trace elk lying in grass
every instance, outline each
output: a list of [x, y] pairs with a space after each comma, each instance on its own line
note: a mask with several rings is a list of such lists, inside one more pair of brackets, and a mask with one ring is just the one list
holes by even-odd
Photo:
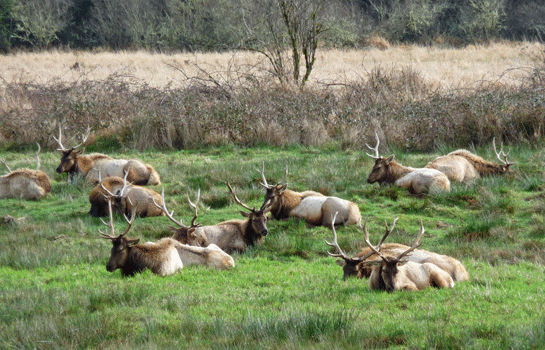
[[114, 204], [114, 210], [120, 214], [131, 215], [134, 209], [135, 214], [140, 217], [155, 216], [160, 216], [164, 215], [163, 211], [157, 208], [153, 203], [152, 199], [162, 203], [162, 197], [155, 191], [151, 189], [137, 185], [133, 185], [127, 182], [128, 173], [126, 173], [124, 178], [113, 176], [100, 181], [101, 177], [99, 176], [99, 184], [94, 187], [89, 196], [89, 201], [91, 204], [89, 215], [96, 217], [103, 217], [108, 215], [108, 199], [112, 199]]
[[106, 266], [107, 271], [112, 272], [119, 268], [123, 276], [130, 276], [148, 269], [153, 273], [162, 276], [174, 274], [183, 268], [183, 263], [177, 248], [181, 244], [173, 239], [167, 238], [162, 239], [156, 243], [151, 243], [139, 244], [139, 239], [129, 238], [125, 236], [131, 228], [136, 215], [131, 215], [131, 220], [126, 216], [124, 216], [129, 225], [122, 234], [115, 236], [115, 232], [111, 200], [108, 200], [110, 223], [102, 222], [111, 229], [111, 234], [107, 234], [100, 232], [105, 239], [109, 239], [112, 243], [111, 255]]
[[[384, 255], [393, 256], [400, 255], [411, 247], [406, 245], [395, 243], [389, 243], [383, 244], [385, 240], [394, 229], [397, 219], [395, 218], [390, 229], [386, 223], [386, 231], [379, 243], [373, 251], [370, 247], [365, 247], [352, 258], [346, 255], [337, 243], [337, 236], [334, 227], [332, 228], [334, 236], [333, 244], [326, 241], [325, 243], [335, 248], [337, 253], [327, 253], [331, 256], [344, 259], [340, 264], [343, 268], [343, 279], [350, 277], [369, 278], [372, 271], [372, 267], [367, 265], [365, 261], [376, 259], [378, 256], [375, 251], [379, 251]], [[418, 263], [432, 263], [448, 273], [454, 281], [465, 281], [469, 280], [469, 276], [463, 264], [458, 260], [452, 257], [420, 249], [415, 249], [407, 257], [408, 260]], [[364, 233], [367, 233], [366, 224], [363, 227]]]
[[387, 158], [380, 157], [378, 149], [380, 141], [376, 133], [377, 146], [373, 148], [368, 145], [366, 146], [375, 152], [375, 156], [366, 153], [371, 158], [375, 159], [375, 163], [368, 177], [367, 182], [372, 183], [378, 182], [381, 186], [385, 184], [393, 184], [396, 186], [407, 189], [410, 193], [416, 195], [433, 194], [441, 192], [450, 192], [450, 182], [447, 176], [439, 170], [427, 168], [414, 168], [404, 166], [394, 160], [394, 155]]
[[83, 146], [89, 135], [90, 129], [88, 128], [86, 135], [82, 137], [82, 142], [76, 146], [69, 148], [64, 147], [62, 143], [62, 133], [59, 127], [59, 138], [54, 138], [57, 142], [60, 148], [56, 149], [61, 153], [61, 160], [59, 165], [56, 170], [57, 173], [67, 173], [70, 179], [76, 176], [84, 176], [88, 182], [95, 184], [99, 182], [99, 174], [105, 178], [111, 176], [117, 176], [121, 177], [128, 172], [128, 181], [138, 185], [158, 185], [161, 183], [159, 174], [152, 166], [135, 159], [130, 160], [118, 159], [114, 159], [106, 155], [97, 153], [86, 155], [82, 155], [83, 150], [77, 149]]
[[164, 238], [156, 242], [147, 242], [143, 244], [138, 244], [140, 239], [134, 239], [125, 237], [131, 227], [135, 217], [134, 212], [131, 219], [124, 215], [129, 227], [119, 236], [115, 236], [111, 201], [109, 201], [109, 210], [110, 222], [104, 224], [110, 228], [112, 234], [105, 234], [101, 232], [104, 238], [109, 239], [113, 245], [110, 257], [106, 267], [108, 272], [112, 272], [120, 268], [123, 276], [131, 276], [139, 272], [149, 269], [155, 274], [162, 276], [174, 274], [185, 266], [194, 264], [221, 269], [228, 269], [234, 266], [234, 261], [232, 257], [224, 252], [219, 247], [212, 245], [204, 248], [183, 244], [171, 238]]
[[[278, 183], [275, 185], [269, 185], [266, 179], [263, 166], [261, 173], [263, 181], [262, 185], [266, 191], [264, 202], [271, 202], [271, 213], [273, 218], [279, 220], [286, 219], [290, 217], [294, 217], [304, 219], [308, 224], [316, 226], [329, 226], [333, 223], [336, 225], [342, 224], [347, 225], [356, 224], [361, 220], [361, 216], [359, 208], [355, 203], [337, 197], [329, 196], [325, 196], [320, 193], [312, 191], [297, 192], [287, 189], [287, 184], [282, 185]], [[335, 213], [338, 213], [335, 220], [333, 220]]]
[[410, 260], [406, 257], [414, 250], [420, 246], [419, 241], [425, 231], [421, 222], [421, 229], [419, 234], [412, 246], [400, 254], [392, 256], [388, 256], [384, 255], [373, 246], [369, 241], [369, 236], [364, 224], [365, 238], [365, 242], [372, 251], [380, 257], [380, 260], [368, 260], [363, 262], [364, 266], [373, 267], [369, 280], [369, 285], [371, 290], [385, 290], [389, 292], [400, 290], [422, 290], [430, 286], [440, 288], [450, 288], [454, 287], [454, 282], [450, 274], [433, 263], [429, 262], [418, 263]]
[[239, 200], [229, 183], [227, 182], [228, 188], [236, 203], [251, 212], [239, 211], [246, 219], [239, 220], [235, 219], [222, 222], [215, 225], [207, 226], [201, 226], [194, 223], [197, 216], [197, 206], [198, 202], [194, 205], [195, 215], [189, 228], [173, 218], [172, 213], [169, 213], [164, 203], [161, 207], [171, 221], [177, 224], [181, 228], [177, 229], [172, 228], [174, 233], [173, 237], [187, 244], [198, 246], [207, 246], [214, 244], [227, 253], [238, 252], [243, 252], [248, 246], [252, 246], [262, 241], [263, 237], [269, 233], [266, 224], [267, 219], [266, 215], [270, 209], [269, 202], [265, 202], [259, 210], [251, 208]]
[[1, 161], [8, 169], [9, 173], [3, 176], [0, 176], [0, 198], [19, 198], [31, 200], [37, 200], [42, 198], [48, 194], [51, 190], [51, 182], [47, 174], [39, 169], [40, 165], [39, 152], [40, 154], [40, 147], [38, 143], [38, 150], [36, 154], [37, 164], [36, 170], [22, 168], [12, 171], [4, 160]]
[[499, 153], [496, 147], [495, 138], [493, 140], [493, 148], [496, 155], [501, 164], [490, 162], [466, 150], [462, 149], [454, 151], [445, 156], [439, 157], [427, 164], [426, 168], [436, 169], [446, 174], [450, 181], [468, 183], [483, 176], [492, 175], [501, 175], [512, 171], [510, 166], [517, 163], [510, 163], [507, 159], [509, 152], [506, 154], [503, 150], [503, 144]]

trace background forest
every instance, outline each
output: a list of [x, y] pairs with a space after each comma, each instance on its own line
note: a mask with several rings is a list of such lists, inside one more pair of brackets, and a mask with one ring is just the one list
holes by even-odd
[[542, 39], [545, 32], [545, 4], [539, 0], [285, 0], [102, 0], [0, 0], [0, 48], [4, 53], [17, 48], [49, 48], [54, 47], [88, 49], [100, 47], [114, 49], [145, 49], [165, 51], [183, 50], [194, 51], [217, 51], [237, 49], [261, 50], [272, 40], [284, 40], [285, 34], [276, 30], [290, 19], [287, 13], [306, 20], [299, 26], [314, 25], [314, 35], [320, 34], [320, 44], [329, 47], [361, 47], [369, 44], [369, 39], [378, 35], [392, 43], [407, 42], [425, 44], [435, 43], [456, 46], [495, 39], [524, 40]]

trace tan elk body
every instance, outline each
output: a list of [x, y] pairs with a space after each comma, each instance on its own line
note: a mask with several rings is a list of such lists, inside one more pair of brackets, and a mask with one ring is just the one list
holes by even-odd
[[18, 198], [32, 200], [38, 200], [46, 196], [51, 190], [51, 181], [47, 174], [39, 169], [40, 165], [39, 155], [40, 147], [38, 144], [38, 151], [36, 154], [37, 162], [37, 166], [36, 170], [24, 168], [17, 169], [12, 171], [3, 159], [2, 161], [8, 169], [9, 173], [0, 177], [0, 198]]
[[95, 217], [103, 217], [108, 215], [108, 198], [113, 199], [114, 210], [120, 214], [130, 215], [134, 208], [136, 216], [144, 217], [164, 215], [163, 211], [159, 209], [153, 204], [153, 200], [162, 203], [162, 198], [160, 194], [149, 188], [131, 184], [127, 182], [128, 174], [125, 174], [125, 178], [115, 176], [106, 178], [98, 183], [90, 192], [89, 199], [91, 206], [89, 214]]
[[[338, 244], [335, 230], [333, 230], [334, 236], [333, 243], [325, 242], [329, 245], [335, 248], [337, 252], [329, 255], [343, 259], [340, 264], [343, 268], [343, 280], [350, 277], [369, 278], [372, 271], [372, 267], [366, 265], [365, 261], [375, 260], [380, 257], [375, 251], [379, 251], [386, 256], [398, 256], [411, 247], [403, 244], [393, 243], [383, 243], [386, 238], [392, 231], [398, 218], [395, 218], [391, 228], [386, 225], [386, 231], [377, 247], [373, 250], [369, 247], [362, 248], [360, 252], [351, 257], [345, 254]], [[463, 264], [458, 260], [452, 257], [420, 249], [415, 249], [405, 258], [411, 261], [418, 263], [432, 263], [448, 273], [454, 281], [465, 281], [469, 280], [469, 276]]]
[[394, 155], [387, 158], [380, 157], [378, 152], [379, 142], [378, 134], [376, 134], [377, 145], [374, 149], [367, 145], [371, 149], [375, 151], [375, 156], [368, 154], [367, 155], [374, 159], [375, 163], [368, 177], [367, 182], [372, 183], [378, 182], [381, 185], [388, 184], [392, 184], [398, 187], [407, 189], [411, 194], [418, 195], [433, 194], [450, 191], [450, 182], [447, 176], [439, 170], [427, 168], [414, 168], [404, 166], [394, 160]]
[[[305, 220], [308, 224], [316, 226], [330, 226], [332, 223], [336, 225], [342, 224], [347, 225], [357, 224], [361, 220], [361, 216], [359, 208], [356, 204], [347, 200], [332, 196], [325, 196], [320, 193], [312, 191], [297, 192], [287, 189], [287, 185], [275, 184], [277, 185], [269, 185], [264, 174], [264, 166], [261, 172], [263, 181], [262, 185], [266, 191], [264, 202], [270, 201], [271, 210], [271, 214], [274, 219], [281, 220], [293, 217]], [[334, 213], [338, 213], [334, 222], [333, 221]]]
[[78, 150], [84, 143], [89, 135], [89, 129], [79, 145], [69, 148], [65, 148], [62, 144], [62, 134], [59, 128], [59, 139], [55, 138], [60, 148], [56, 149], [61, 153], [61, 160], [59, 165], [56, 170], [57, 174], [66, 173], [71, 177], [76, 176], [81, 176], [85, 177], [86, 181], [92, 184], [98, 184], [100, 177], [105, 178], [112, 176], [122, 177], [127, 174], [127, 180], [137, 185], [161, 185], [160, 177], [156, 170], [150, 165], [135, 159], [130, 160], [120, 159], [114, 159], [106, 155], [98, 153], [83, 155], [82, 150]]
[[173, 218], [172, 213], [169, 213], [164, 203], [160, 207], [156, 202], [155, 205], [164, 211], [171, 221], [177, 224], [178, 228], [170, 227], [174, 234], [173, 238], [185, 244], [205, 247], [214, 244], [227, 253], [238, 252], [243, 252], [247, 247], [262, 243], [262, 238], [268, 234], [268, 230], [266, 224], [267, 218], [266, 216], [270, 208], [268, 202], [263, 203], [260, 209], [251, 208], [239, 200], [229, 183], [226, 184], [236, 203], [251, 212], [239, 211], [247, 219], [235, 219], [208, 226], [201, 226], [195, 223], [197, 212], [198, 198], [196, 204], [190, 203], [195, 210], [195, 214], [190, 227], [185, 226], [182, 222]]
[[469, 183], [484, 176], [491, 175], [501, 175], [512, 171], [510, 166], [517, 163], [511, 163], [507, 161], [507, 155], [503, 150], [503, 144], [499, 153], [496, 148], [495, 139], [493, 139], [493, 147], [496, 155], [501, 164], [490, 162], [483, 159], [483, 158], [463, 149], [454, 151], [444, 156], [439, 157], [428, 163], [425, 167], [438, 170], [446, 174], [450, 181]]

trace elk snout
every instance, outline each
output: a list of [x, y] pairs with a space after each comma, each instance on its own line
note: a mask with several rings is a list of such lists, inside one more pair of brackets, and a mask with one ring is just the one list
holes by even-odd
[[108, 263], [106, 266], [106, 268], [108, 272], [111, 272], [115, 271], [115, 266], [114, 268], [113, 264]]

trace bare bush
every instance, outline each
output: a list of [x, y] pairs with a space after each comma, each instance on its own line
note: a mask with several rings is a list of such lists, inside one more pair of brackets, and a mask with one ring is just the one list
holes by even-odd
[[[392, 146], [403, 149], [429, 151], [442, 146], [460, 146], [488, 144], [496, 137], [508, 143], [541, 140], [544, 132], [545, 108], [542, 81], [534, 76], [516, 88], [492, 82], [468, 89], [441, 91], [425, 81], [419, 72], [408, 68], [380, 68], [370, 71], [368, 76], [346, 84], [317, 86], [300, 89], [280, 85], [271, 77], [249, 72], [245, 75], [215, 74], [202, 74], [199, 79], [191, 78], [180, 88], [160, 89], [117, 75], [98, 81], [81, 80], [70, 84], [52, 83], [40, 85], [22, 81], [6, 85], [0, 97], [0, 111], [3, 122], [0, 126], [0, 145], [22, 145], [38, 142], [52, 149], [56, 146], [52, 136], [56, 134], [59, 124], [67, 125], [66, 135], [77, 135], [89, 125], [94, 132], [88, 141], [142, 150], [151, 148], [175, 149], [234, 144], [244, 146], [264, 144], [276, 146], [296, 145], [319, 146], [336, 141], [344, 147], [359, 148], [379, 130]], [[539, 64], [532, 74], [540, 70]]]

